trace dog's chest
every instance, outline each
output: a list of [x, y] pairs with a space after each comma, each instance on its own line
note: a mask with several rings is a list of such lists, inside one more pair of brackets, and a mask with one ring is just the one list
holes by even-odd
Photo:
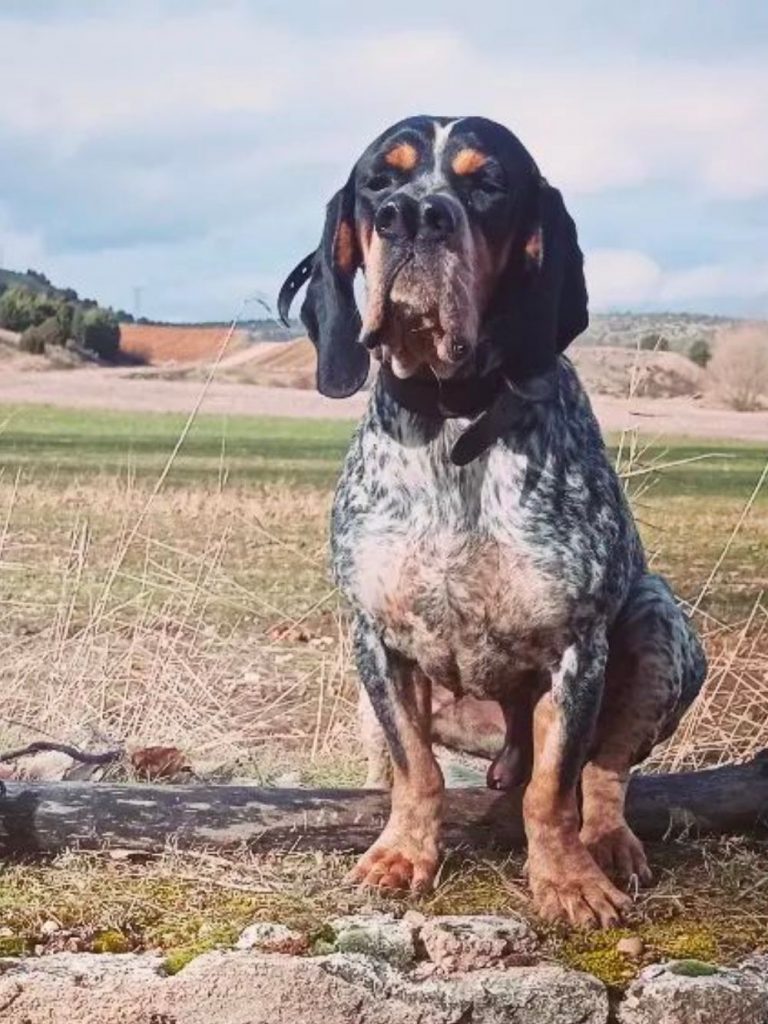
[[530, 528], [518, 498], [525, 471], [524, 460], [505, 453], [503, 466], [491, 455], [482, 463], [462, 471], [449, 467], [442, 478], [434, 479], [434, 467], [421, 464], [424, 456], [405, 452], [390, 469], [386, 492], [350, 519], [335, 544], [343, 548], [341, 585], [356, 606], [372, 619], [389, 647], [416, 661], [432, 678], [457, 692], [497, 698], [531, 672], [550, 666], [562, 646], [568, 610], [564, 590], [531, 540]]

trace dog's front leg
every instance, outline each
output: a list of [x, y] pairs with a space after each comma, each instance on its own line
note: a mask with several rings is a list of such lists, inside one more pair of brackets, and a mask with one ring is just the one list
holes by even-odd
[[364, 884], [391, 889], [425, 890], [433, 882], [438, 862], [438, 838], [443, 790], [443, 778], [431, 748], [431, 685], [422, 672], [387, 649], [370, 624], [360, 618], [356, 628], [355, 644], [359, 674], [386, 738], [392, 765], [392, 798], [390, 818], [380, 837], [361, 859], [351, 873], [351, 878]]
[[592, 737], [601, 702], [607, 651], [607, 639], [604, 630], [597, 630], [567, 648], [558, 667], [553, 671], [551, 687], [537, 701], [533, 717], [534, 760], [532, 777], [524, 796], [524, 817], [529, 849], [529, 879], [537, 910], [547, 921], [565, 920], [577, 926], [615, 927], [630, 904], [629, 898], [615, 888], [591, 857], [579, 836], [578, 784]]

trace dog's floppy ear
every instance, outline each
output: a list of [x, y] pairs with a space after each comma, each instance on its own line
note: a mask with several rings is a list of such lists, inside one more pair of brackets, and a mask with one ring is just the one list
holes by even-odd
[[522, 227], [490, 307], [483, 333], [503, 354], [504, 363], [511, 380], [521, 382], [552, 370], [559, 354], [588, 326], [588, 301], [583, 269], [583, 256], [578, 244], [575, 225], [565, 206], [560, 192], [539, 178], [534, 185]]
[[344, 187], [334, 195], [327, 206], [325, 226], [319, 247], [315, 253], [306, 297], [301, 309], [301, 318], [317, 351], [317, 388], [323, 395], [336, 398], [346, 397], [358, 391], [365, 383], [369, 367], [369, 353], [358, 341], [361, 329], [361, 317], [355, 301], [353, 283], [361, 262], [354, 218], [354, 171]]

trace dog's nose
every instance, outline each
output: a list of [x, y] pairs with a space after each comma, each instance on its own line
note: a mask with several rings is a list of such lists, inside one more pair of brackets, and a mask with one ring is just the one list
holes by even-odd
[[443, 241], [455, 234], [457, 223], [450, 202], [445, 196], [434, 194], [423, 198], [420, 208], [420, 220], [419, 235], [426, 239], [434, 241]]
[[374, 220], [375, 229], [380, 236], [387, 239], [397, 241], [408, 241], [414, 238], [418, 229], [419, 213], [418, 207], [414, 199], [404, 194], [400, 194], [392, 197], [377, 210]]

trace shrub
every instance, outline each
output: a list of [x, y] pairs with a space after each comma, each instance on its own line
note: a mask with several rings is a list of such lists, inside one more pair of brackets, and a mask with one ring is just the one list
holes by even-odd
[[120, 336], [120, 327], [113, 313], [109, 310], [98, 308], [87, 308], [79, 318], [75, 318], [77, 322], [77, 328], [75, 336], [82, 346], [88, 349], [104, 360], [113, 361], [119, 356]]
[[29, 327], [39, 325], [51, 317], [57, 315], [61, 305], [61, 300], [42, 293], [36, 293], [22, 286], [15, 286], [6, 290], [0, 299], [0, 326], [10, 330], [22, 332]]
[[60, 344], [64, 345], [69, 338], [72, 337], [72, 333], [74, 313], [74, 308], [68, 303], [63, 301], [58, 304], [55, 316], [60, 328], [61, 338]]
[[41, 322], [37, 317], [37, 298], [33, 293], [22, 287], [16, 286], [8, 289], [0, 298], [0, 326], [13, 331], [24, 331], [29, 327]]
[[653, 351], [669, 351], [669, 344], [666, 338], [661, 334], [655, 332], [651, 332], [643, 335], [639, 343], [640, 350]]
[[711, 359], [712, 355], [710, 346], [706, 339], [702, 338], [696, 338], [690, 345], [688, 349], [688, 358], [700, 367], [705, 368]]
[[31, 326], [23, 332], [19, 341], [20, 350], [33, 354], [43, 354], [48, 346], [64, 346], [68, 337], [68, 331], [63, 330], [61, 322], [57, 316], [51, 316], [40, 324]]
[[718, 336], [713, 356], [709, 364], [708, 371], [717, 393], [731, 408], [741, 411], [757, 410], [761, 407], [761, 399], [768, 396], [768, 326], [755, 324], [721, 332]]

